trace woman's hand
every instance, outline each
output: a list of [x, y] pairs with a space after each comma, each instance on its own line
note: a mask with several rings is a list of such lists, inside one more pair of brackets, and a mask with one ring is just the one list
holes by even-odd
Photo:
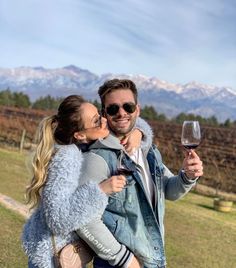
[[121, 141], [121, 143], [124, 147], [126, 151], [128, 154], [132, 154], [136, 149], [140, 147], [143, 134], [142, 133], [139, 129], [134, 129], [129, 135], [124, 137]]
[[141, 266], [137, 258], [134, 256], [132, 259], [131, 263], [129, 264], [128, 268], [141, 268]]
[[110, 194], [122, 191], [124, 187], [126, 184], [126, 180], [125, 176], [121, 175], [115, 175], [99, 183], [99, 186], [103, 192], [109, 195]]

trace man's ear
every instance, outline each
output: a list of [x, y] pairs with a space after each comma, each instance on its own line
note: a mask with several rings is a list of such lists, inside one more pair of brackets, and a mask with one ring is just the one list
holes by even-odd
[[137, 104], [137, 117], [140, 116], [140, 109], [141, 109], [139, 104]]
[[81, 141], [85, 140], [86, 139], [86, 135], [84, 133], [80, 132], [75, 132], [74, 135], [73, 135], [76, 140]]

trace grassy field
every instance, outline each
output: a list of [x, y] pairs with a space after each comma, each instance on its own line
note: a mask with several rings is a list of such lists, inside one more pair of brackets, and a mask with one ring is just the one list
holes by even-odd
[[[166, 217], [165, 221], [166, 231], [166, 250], [168, 262], [168, 268], [236, 268], [236, 209], [235, 204], [232, 212], [227, 214], [214, 211], [212, 205], [213, 199], [190, 193], [180, 201], [176, 202], [166, 202]], [[0, 253], [0, 267], [19, 268], [26, 267], [26, 259], [21, 249], [19, 239], [24, 221], [22, 218], [0, 206]], [[19, 154], [18, 152], [8, 151], [0, 149], [0, 192], [8, 195], [22, 202], [24, 189], [29, 177], [27, 169], [25, 166], [26, 160], [24, 154]]]
[[236, 268], [236, 210], [235, 205], [231, 213], [225, 213], [217, 212], [213, 209], [212, 198], [205, 197], [191, 193], [177, 202], [167, 202], [165, 223], [166, 229], [166, 245], [168, 265], [169, 268], [181, 268], [185, 267], [194, 268]]
[[0, 148], [0, 192], [5, 195], [9, 196], [20, 202], [25, 202], [24, 195], [26, 186], [30, 180], [30, 176], [29, 167], [30, 157], [28, 153], [19, 153], [19, 151], [11, 150], [11, 151], [4, 149]]
[[27, 259], [24, 254], [21, 247], [20, 239], [22, 228], [23, 223], [24, 225], [24, 219], [20, 216], [6, 209], [0, 205], [0, 235], [1, 239], [0, 240], [0, 268], [23, 268], [27, 267]]

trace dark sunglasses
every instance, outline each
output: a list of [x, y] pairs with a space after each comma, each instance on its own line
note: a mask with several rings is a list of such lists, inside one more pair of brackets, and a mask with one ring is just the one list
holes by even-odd
[[112, 104], [105, 108], [106, 113], [111, 116], [112, 116], [116, 115], [121, 107], [128, 113], [130, 114], [135, 112], [136, 108], [136, 104], [131, 102], [127, 102], [122, 105], [114, 104]]

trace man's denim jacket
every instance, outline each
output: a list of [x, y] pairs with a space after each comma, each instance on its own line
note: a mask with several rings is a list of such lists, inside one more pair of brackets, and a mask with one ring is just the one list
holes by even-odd
[[[119, 242], [127, 246], [142, 263], [146, 268], [163, 267], [166, 263], [164, 245], [164, 216], [165, 206], [164, 199], [177, 200], [190, 190], [196, 181], [188, 181], [181, 171], [178, 176], [174, 176], [166, 167], [162, 162], [161, 154], [153, 144], [146, 154], [147, 159], [149, 166], [152, 179], [154, 183], [155, 200], [152, 204], [146, 195], [142, 180], [137, 170], [136, 165], [126, 153], [122, 163], [127, 169], [134, 171], [127, 178], [130, 185], [118, 193], [110, 195], [109, 203], [103, 215], [103, 220], [105, 224]], [[90, 147], [91, 150], [86, 161], [87, 168], [83, 171], [87, 178], [100, 178], [100, 181], [105, 178], [109, 177], [116, 174], [117, 164], [117, 159], [122, 148], [113, 144], [115, 138], [111, 136], [108, 139], [97, 142]]]

